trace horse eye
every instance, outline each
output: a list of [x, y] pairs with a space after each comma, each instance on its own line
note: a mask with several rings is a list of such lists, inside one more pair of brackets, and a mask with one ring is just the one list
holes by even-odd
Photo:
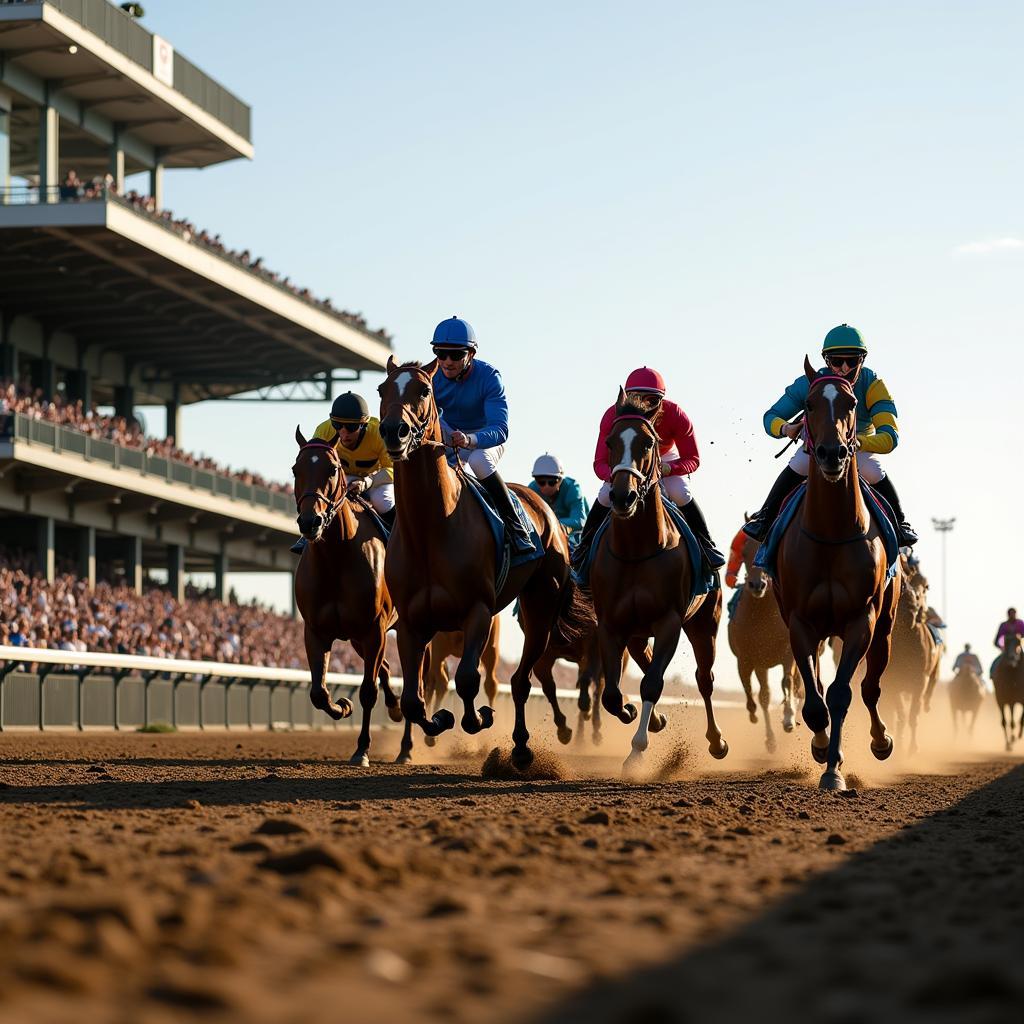
[[421, 398], [425, 399], [430, 395], [431, 391], [429, 386], [424, 385], [421, 391]]

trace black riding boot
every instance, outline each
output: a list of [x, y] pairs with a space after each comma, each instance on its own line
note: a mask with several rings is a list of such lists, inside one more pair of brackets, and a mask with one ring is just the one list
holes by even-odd
[[394, 530], [396, 514], [396, 506], [392, 506], [392, 508], [386, 511], [377, 513], [378, 517], [382, 520], [390, 532]]
[[604, 506], [596, 501], [590, 509], [586, 520], [580, 532], [578, 541], [575, 546], [572, 556], [572, 567], [579, 567], [585, 564], [594, 536], [601, 525], [607, 518], [610, 512], [610, 506]]
[[716, 546], [711, 538], [708, 526], [701, 510], [694, 499], [679, 508], [684, 519], [694, 534], [701, 548], [706, 566], [712, 571], [718, 570], [726, 565], [727, 559]]
[[760, 542], [764, 540], [771, 526], [777, 517], [786, 498], [805, 478], [786, 465], [773, 485], [764, 505], [743, 527], [743, 531], [752, 538]]
[[896, 518], [899, 543], [901, 547], [911, 547], [919, 541], [916, 533], [906, 520], [899, 497], [891, 481], [891, 477], [887, 474], [882, 480], [873, 485], [875, 490], [888, 502]]
[[513, 503], [511, 495], [505, 483], [498, 473], [494, 472], [480, 482], [504, 522], [509, 534], [513, 552], [520, 555], [529, 554], [535, 550], [529, 531], [523, 522]]
[[300, 536], [295, 543], [291, 546], [290, 551], [297, 555], [301, 555], [305, 550], [308, 545], [308, 541], [305, 537]]

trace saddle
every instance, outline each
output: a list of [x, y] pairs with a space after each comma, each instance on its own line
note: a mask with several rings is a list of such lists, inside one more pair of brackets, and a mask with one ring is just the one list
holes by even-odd
[[[805, 481], [796, 487], [784, 503], [778, 516], [770, 528], [754, 559], [755, 566], [764, 570], [772, 579], [776, 579], [778, 548], [787, 529], [793, 520], [805, 496], [807, 485]], [[887, 580], [892, 580], [898, 569], [900, 552], [895, 517], [889, 504], [864, 481], [860, 480], [862, 495], [871, 517], [877, 526], [885, 548], [887, 567]]]
[[518, 496], [515, 492], [509, 489], [510, 496], [521, 521], [529, 527], [534, 550], [527, 554], [513, 554], [504, 521], [492, 505], [488, 495], [479, 482], [467, 472], [463, 478], [469, 489], [480, 504], [495, 541], [496, 555], [496, 575], [495, 588], [497, 593], [501, 590], [511, 569], [541, 558], [544, 554], [544, 548], [540, 537], [532, 520], [526, 513]]

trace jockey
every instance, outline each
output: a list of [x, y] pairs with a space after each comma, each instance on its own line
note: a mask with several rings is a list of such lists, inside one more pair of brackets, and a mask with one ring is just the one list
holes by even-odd
[[[332, 443], [337, 436], [339, 442], [335, 450], [347, 479], [347, 496], [352, 497], [363, 495], [389, 528], [394, 526], [395, 505], [392, 462], [379, 432], [379, 419], [370, 416], [368, 405], [362, 397], [351, 391], [340, 395], [334, 400], [329, 418], [317, 426], [312, 439]], [[301, 537], [290, 550], [300, 555], [308, 541]]]
[[[661, 487], [663, 494], [677, 506], [699, 543], [709, 570], [716, 570], [725, 564], [725, 558], [715, 546], [702, 512], [692, 496], [687, 477], [699, 468], [700, 458], [691, 421], [679, 405], [665, 398], [666, 386], [661, 373], [643, 366], [633, 371], [626, 380], [624, 389], [627, 396], [646, 405], [651, 423], [658, 433], [661, 462]], [[614, 404], [604, 414], [601, 421], [594, 462], [594, 472], [602, 481], [602, 486], [585, 524], [577, 548], [577, 558], [580, 563], [584, 560], [594, 533], [609, 514], [612, 470], [608, 463], [608, 450], [606, 439], [616, 415]]]
[[[900, 546], [909, 547], [917, 542], [917, 535], [907, 522], [897, 492], [877, 457], [892, 452], [898, 443], [897, 410], [885, 384], [872, 370], [863, 365], [868, 350], [858, 330], [843, 323], [829, 331], [824, 340], [822, 351], [826, 364], [824, 371], [843, 377], [852, 385], [857, 402], [858, 453], [857, 464], [860, 477], [872, 486], [891, 507], [897, 521], [897, 532]], [[802, 443], [774, 484], [762, 509], [744, 527], [747, 535], [762, 541], [778, 515], [786, 497], [807, 477], [809, 470], [809, 455]], [[801, 420], [792, 419], [803, 410], [810, 384], [802, 374], [764, 415], [765, 430], [772, 437], [802, 440], [804, 427]]]
[[550, 507], [569, 536], [577, 535], [583, 526], [588, 512], [588, 505], [577, 482], [572, 478], [566, 477], [561, 463], [555, 456], [545, 453], [536, 459], [532, 472], [533, 478], [528, 487], [541, 496]]
[[743, 551], [748, 538], [742, 526], [737, 532], [730, 545], [728, 561], [726, 568], [725, 583], [732, 588], [736, 588], [738, 579], [738, 573], [743, 563]]
[[954, 673], [960, 672], [961, 668], [966, 668], [981, 677], [983, 673], [983, 668], [980, 660], [976, 654], [974, 654], [969, 643], [966, 643], [962, 652], [956, 658], [953, 665]]
[[508, 405], [500, 373], [492, 365], [476, 358], [477, 344], [474, 330], [466, 320], [454, 316], [441, 322], [434, 331], [432, 346], [440, 372], [434, 374], [434, 395], [440, 414], [442, 434], [446, 443], [468, 451], [465, 460], [505, 523], [514, 554], [529, 554], [535, 550], [530, 531], [513, 502], [510, 492], [497, 470], [508, 436]]
[[1006, 620], [1000, 624], [995, 637], [994, 643], [997, 648], [1003, 649], [1006, 637], [1015, 634], [1024, 638], [1024, 621], [1018, 618], [1016, 609], [1012, 607], [1008, 609]]

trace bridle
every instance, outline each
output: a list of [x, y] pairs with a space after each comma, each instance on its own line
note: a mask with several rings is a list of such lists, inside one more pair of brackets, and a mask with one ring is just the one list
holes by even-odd
[[[297, 514], [301, 513], [302, 502], [309, 498], [316, 500], [323, 501], [327, 507], [322, 520], [321, 537], [325, 534], [348, 495], [343, 489], [339, 497], [336, 487], [334, 496], [326, 494], [319, 489], [306, 491], [295, 498]], [[310, 440], [300, 448], [299, 455], [311, 448], [318, 448], [326, 451], [330, 460], [335, 467], [336, 473], [332, 475], [332, 479], [340, 472], [341, 466], [338, 460], [333, 445], [319, 440]]]
[[[660, 458], [655, 458], [649, 473], [645, 475], [632, 465], [621, 463], [612, 468], [612, 479], [618, 471], [636, 477], [639, 482], [637, 489], [637, 504], [642, 504], [646, 496], [651, 489], [660, 479]], [[614, 418], [609, 429], [613, 429], [619, 423], [625, 421], [638, 421], [649, 434], [655, 443], [655, 453], [658, 449], [659, 438], [655, 429], [648, 418], [639, 414], [625, 414]]]
[[434, 420], [438, 418], [437, 409], [432, 387], [429, 380], [422, 381], [430, 387], [430, 406], [426, 416], [421, 423], [409, 422], [412, 418], [408, 413], [406, 404], [400, 394], [396, 403], [402, 407], [402, 418], [410, 427], [409, 441], [405, 449], [405, 456], [407, 457], [415, 452], [424, 442], [425, 435]]
[[[816, 378], [810, 385], [808, 392], [808, 400], [815, 389], [830, 383], [845, 391], [856, 402], [856, 397], [853, 387], [846, 378], [835, 374], [827, 374]], [[812, 456], [814, 453], [816, 444], [813, 437], [805, 403], [804, 430], [806, 437], [805, 447]], [[847, 458], [854, 458], [857, 450], [855, 445], [844, 439], [844, 446]]]

